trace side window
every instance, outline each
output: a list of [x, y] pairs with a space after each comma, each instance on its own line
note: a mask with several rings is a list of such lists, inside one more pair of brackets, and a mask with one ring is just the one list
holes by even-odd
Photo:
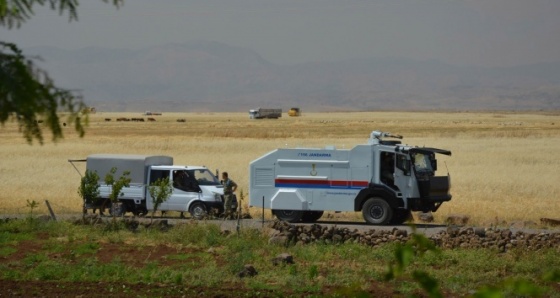
[[173, 187], [174, 187], [187, 192], [195, 192], [200, 191], [198, 184], [194, 178], [192, 174], [192, 171], [178, 170], [173, 172]]
[[395, 159], [395, 155], [394, 153], [386, 152], [381, 152], [380, 161], [381, 162], [380, 167], [380, 181], [387, 185], [392, 186], [394, 185], [394, 177]]
[[406, 176], [410, 175], [410, 162], [407, 160], [406, 155], [398, 154], [397, 153], [396, 166], [397, 168], [403, 171]]
[[169, 177], [169, 171], [167, 170], [152, 170], [150, 174], [150, 184], [151, 184], [159, 179], [163, 179]]

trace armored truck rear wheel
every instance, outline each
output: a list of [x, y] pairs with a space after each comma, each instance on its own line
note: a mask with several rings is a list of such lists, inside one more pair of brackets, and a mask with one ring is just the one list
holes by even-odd
[[363, 217], [367, 223], [381, 225], [388, 224], [392, 219], [393, 215], [393, 211], [389, 204], [384, 200], [378, 197], [374, 197], [367, 200], [364, 204], [362, 210]]
[[273, 214], [280, 220], [285, 221], [291, 223], [300, 222], [303, 216], [303, 211], [293, 210], [273, 210]]
[[320, 217], [321, 218], [324, 213], [324, 211], [305, 211], [302, 217], [302, 222], [308, 223], [312, 223], [317, 221]]

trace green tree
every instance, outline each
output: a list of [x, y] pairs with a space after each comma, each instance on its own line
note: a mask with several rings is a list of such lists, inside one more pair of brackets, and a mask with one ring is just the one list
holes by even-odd
[[169, 198], [172, 194], [173, 188], [168, 177], [162, 179], [158, 179], [150, 184], [149, 191], [153, 203], [153, 207], [151, 219], [151, 223], [153, 220], [153, 218], [159, 206]]
[[[43, 136], [39, 120], [43, 120], [47, 129], [51, 131], [53, 142], [63, 137], [63, 133], [60, 122], [59, 113], [63, 112], [67, 113], [67, 123], [72, 124], [81, 137], [85, 134], [84, 125], [87, 125], [87, 114], [82, 115], [81, 111], [86, 107], [81, 97], [77, 92], [57, 87], [47, 72], [35, 66], [33, 59], [26, 57], [16, 44], [0, 41], [0, 122], [3, 126], [8, 120], [13, 119], [18, 123], [23, 135], [30, 145], [35, 138], [40, 144], [43, 144]], [[79, 4], [79, 0], [0, 0], [0, 26], [11, 29], [20, 27], [33, 16], [35, 7], [48, 5], [52, 10], [58, 10], [61, 15], [67, 13], [70, 21], [78, 21], [77, 8]], [[112, 2], [115, 7], [120, 7], [124, 0], [101, 0], [105, 2]]]
[[82, 198], [84, 202], [84, 215], [86, 212], [86, 204], [96, 204], [100, 193], [99, 190], [99, 184], [98, 182], [100, 178], [96, 171], [86, 170], [85, 175], [81, 178], [80, 185], [78, 189], [78, 193]]
[[[113, 205], [117, 205], [119, 201], [118, 200], [119, 196], [125, 195], [121, 192], [124, 187], [129, 187], [131, 180], [129, 177], [131, 171], [124, 171], [121, 176], [117, 179], [114, 178], [114, 174], [117, 172], [117, 168], [113, 167], [106, 175], [104, 180], [107, 185], [111, 186], [111, 192], [109, 198]], [[116, 215], [115, 212], [112, 212], [113, 217]], [[118, 212], [120, 216], [121, 212]]]

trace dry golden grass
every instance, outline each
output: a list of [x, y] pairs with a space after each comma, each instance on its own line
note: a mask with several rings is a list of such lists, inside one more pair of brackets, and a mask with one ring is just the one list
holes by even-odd
[[[49, 200], [57, 213], [79, 212], [82, 205], [77, 193], [80, 176], [66, 160], [83, 158], [94, 153], [160, 154], [173, 156], [176, 164], [204, 165], [210, 168], [228, 171], [246, 195], [248, 187], [248, 167], [250, 162], [267, 152], [280, 147], [322, 147], [333, 144], [338, 148], [349, 148], [366, 142], [371, 130], [381, 130], [404, 135], [404, 143], [450, 149], [454, 156], [444, 158], [452, 178], [452, 201], [445, 203], [435, 215], [437, 221], [442, 222], [446, 216], [457, 213], [469, 215], [474, 223], [487, 223], [498, 219], [509, 221], [528, 220], [537, 222], [542, 217], [560, 218], [560, 116], [556, 114], [532, 113], [476, 113], [364, 112], [360, 113], [307, 113], [298, 118], [286, 117], [276, 120], [250, 120], [246, 113], [212, 113], [190, 114], [166, 113], [162, 116], [152, 116], [157, 122], [116, 122], [117, 117], [146, 117], [139, 114], [125, 113], [100, 113], [91, 115], [85, 138], [78, 138], [71, 128], [66, 128], [65, 138], [55, 144], [48, 141], [43, 146], [26, 144], [15, 123], [8, 123], [0, 129], [2, 136], [0, 140], [0, 214], [27, 213], [26, 200], [41, 202]], [[347, 214], [347, 218], [361, 220], [361, 215]], [[42, 203], [38, 211], [46, 213], [46, 207]], [[80, 163], [79, 170], [83, 173], [85, 165]], [[178, 118], [186, 119], [185, 123], [176, 122]], [[257, 215], [259, 210], [250, 210]], [[446, 169], [442, 162], [440, 169]]]

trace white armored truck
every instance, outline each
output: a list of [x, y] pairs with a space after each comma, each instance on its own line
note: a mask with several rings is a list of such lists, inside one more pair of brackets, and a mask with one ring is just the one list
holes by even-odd
[[441, 149], [403, 145], [398, 140], [386, 140], [385, 138], [402, 139], [402, 136], [373, 130], [367, 144], [358, 145], [351, 149], [337, 149], [333, 148], [317, 149], [307, 148], [277, 149], [251, 162], [249, 181], [250, 206], [271, 209], [276, 218], [289, 222], [315, 222], [322, 216], [324, 211], [361, 211], [365, 222], [372, 224], [401, 224], [409, 218], [412, 211], [434, 212], [445, 202], [451, 200], [449, 174], [442, 176], [436, 176], [437, 165], [436, 154], [452, 155], [450, 151]]
[[[86, 170], [96, 172], [100, 178], [99, 185], [100, 196], [95, 200], [98, 204], [97, 208], [108, 208], [117, 215], [121, 215], [127, 212], [131, 212], [136, 215], [142, 215], [153, 210], [153, 202], [149, 192], [150, 184], [161, 178], [169, 178], [173, 183], [173, 190], [171, 196], [158, 207], [158, 211], [169, 211], [190, 212], [191, 216], [197, 219], [204, 217], [212, 208], [216, 209], [218, 213], [223, 213], [223, 187], [217, 177], [208, 169], [202, 166], [187, 166], [173, 165], [173, 158], [169, 156], [151, 155], [97, 154], [93, 154], [82, 160], [69, 160], [69, 162], [86, 162]], [[105, 184], [104, 179], [105, 175], [110, 172], [112, 168], [116, 168], [115, 179], [119, 177], [126, 171], [130, 172], [129, 178], [131, 179], [129, 186], [122, 189], [122, 193], [118, 198], [121, 207], [117, 209], [111, 207], [108, 199], [111, 192], [111, 186]]]

